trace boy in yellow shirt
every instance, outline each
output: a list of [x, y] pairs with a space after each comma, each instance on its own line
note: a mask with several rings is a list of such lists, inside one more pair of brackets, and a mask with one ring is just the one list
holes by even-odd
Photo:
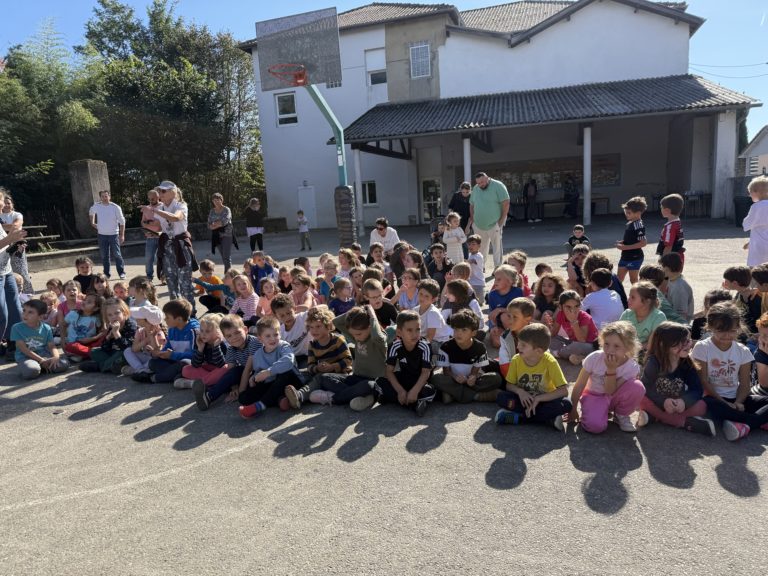
[[532, 324], [520, 329], [517, 340], [517, 352], [510, 362], [506, 377], [506, 391], [501, 392], [497, 398], [497, 404], [503, 408], [496, 413], [495, 420], [497, 424], [522, 424], [532, 422], [545, 423], [553, 426], [560, 431], [564, 430], [563, 416], [571, 411], [572, 404], [567, 398], [567, 383], [559, 364], [553, 355], [549, 352], [550, 338], [549, 328], [541, 324]]

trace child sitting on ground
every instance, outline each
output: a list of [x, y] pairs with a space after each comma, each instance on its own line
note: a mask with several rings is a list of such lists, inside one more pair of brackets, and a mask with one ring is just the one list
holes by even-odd
[[724, 280], [722, 284], [723, 289], [736, 292], [733, 301], [739, 309], [750, 334], [755, 334], [757, 330], [756, 324], [761, 315], [762, 299], [759, 291], [751, 287], [752, 279], [752, 274], [750, 268], [746, 266], [731, 266], [724, 271], [723, 276]]
[[522, 290], [522, 295], [526, 297], [531, 297], [531, 290], [528, 277], [524, 272], [528, 257], [526, 253], [519, 250], [517, 250], [510, 253], [507, 257], [507, 264], [515, 269], [518, 275], [518, 282], [517, 286]]
[[331, 258], [328, 258], [323, 265], [323, 276], [318, 282], [318, 291], [321, 303], [328, 304], [332, 298], [331, 293], [333, 292], [335, 283], [341, 278], [337, 275], [338, 269], [338, 263]]
[[491, 346], [496, 347], [500, 347], [500, 339], [503, 328], [500, 317], [506, 310], [509, 303], [515, 298], [524, 296], [522, 289], [518, 287], [519, 279], [519, 275], [511, 265], [501, 264], [494, 272], [494, 285], [487, 298], [489, 307], [488, 324], [491, 340]]
[[568, 247], [568, 258], [570, 258], [573, 248], [578, 245], [583, 244], [590, 245], [590, 240], [586, 235], [584, 226], [580, 224], [576, 224], [572, 230], [572, 234], [565, 243]]
[[563, 280], [559, 275], [549, 272], [540, 274], [539, 279], [535, 285], [535, 295], [533, 300], [535, 305], [534, 319], [539, 320], [546, 314], [552, 315], [556, 312], [560, 295], [567, 289]]
[[261, 280], [258, 292], [259, 292], [259, 302], [257, 308], [258, 317], [262, 317], [272, 315], [271, 303], [279, 291], [276, 282], [273, 278], [269, 277]]
[[[273, 267], [267, 262], [265, 253], [262, 251], [254, 251], [251, 258], [253, 263], [251, 267], [248, 275], [254, 288], [257, 289], [261, 280], [266, 277], [273, 277], [275, 271]], [[290, 285], [286, 288], [290, 291]]]
[[226, 370], [223, 375], [208, 386], [200, 379], [194, 380], [192, 389], [198, 409], [205, 412], [215, 400], [229, 392], [227, 401], [237, 399], [239, 386], [246, 365], [253, 355], [263, 345], [256, 336], [249, 334], [243, 322], [242, 318], [236, 315], [227, 315], [222, 318], [218, 326], [227, 344], [224, 358]]
[[597, 347], [598, 330], [591, 316], [582, 310], [581, 299], [577, 292], [569, 290], [562, 293], [559, 299], [559, 308], [554, 317], [547, 315], [543, 318], [545, 324], [549, 327], [552, 334], [550, 350], [558, 358], [568, 359], [571, 364], [580, 365], [585, 356], [593, 352]]
[[191, 364], [184, 366], [181, 371], [181, 377], [174, 380], [174, 389], [192, 389], [196, 380], [201, 380], [204, 386], [210, 386], [216, 382], [225, 375], [229, 368], [225, 363], [226, 345], [223, 340], [223, 336], [220, 330], [220, 323], [225, 315], [216, 313], [208, 313], [200, 319], [200, 328], [198, 332]]
[[137, 322], [138, 328], [131, 347], [125, 349], [123, 353], [126, 364], [120, 372], [125, 376], [130, 376], [138, 372], [150, 372], [149, 363], [152, 358], [152, 352], [161, 350], [166, 341], [166, 329], [163, 323], [163, 312], [156, 306], [148, 304], [142, 306], [131, 308], [130, 313], [132, 318]]
[[311, 277], [304, 273], [302, 268], [302, 272], [296, 274], [292, 280], [292, 289], [289, 294], [292, 298], [297, 312], [305, 312], [318, 304], [314, 295], [314, 286]]
[[197, 319], [191, 317], [193, 307], [186, 299], [176, 299], [170, 301], [163, 306], [162, 310], [165, 316], [165, 322], [168, 327], [167, 339], [161, 350], [155, 350], [151, 352], [152, 358], [149, 362], [150, 373], [146, 372], [138, 372], [130, 376], [134, 381], [144, 383], [156, 383], [173, 382], [179, 377], [184, 366], [191, 364], [200, 324]]
[[249, 280], [245, 275], [239, 275], [232, 279], [233, 290], [236, 296], [229, 313], [241, 316], [244, 320], [245, 326], [255, 326], [258, 319], [258, 309], [259, 297], [255, 292], [253, 286]]
[[628, 299], [629, 307], [622, 315], [620, 320], [627, 321], [635, 328], [637, 338], [644, 350], [649, 338], [654, 329], [666, 319], [665, 315], [658, 308], [658, 291], [650, 282], [640, 281], [633, 285], [630, 290]]
[[703, 340], [711, 335], [706, 326], [706, 315], [710, 307], [715, 304], [721, 302], [732, 302], [731, 292], [721, 289], [715, 289], [707, 292], [704, 297], [703, 306], [703, 311], [698, 313], [691, 326], [691, 336], [694, 341]]
[[640, 270], [639, 277], [641, 281], [648, 281], [656, 287], [658, 300], [659, 304], [658, 309], [663, 312], [667, 320], [681, 324], [687, 325], [688, 323], [672, 306], [664, 294], [667, 283], [667, 276], [663, 269], [660, 265], [646, 264]]
[[66, 298], [64, 295], [64, 286], [61, 280], [55, 278], [51, 278], [46, 283], [46, 290], [54, 292], [57, 298], [59, 303], [64, 302]]
[[404, 407], [411, 406], [418, 416], [423, 416], [436, 393], [434, 387], [428, 382], [432, 372], [431, 351], [426, 341], [421, 338], [420, 318], [414, 309], [399, 312], [397, 320], [397, 338], [388, 348], [386, 364], [386, 376], [377, 379], [374, 389], [375, 400], [380, 403], [397, 403]]
[[223, 280], [214, 274], [215, 268], [215, 263], [211, 260], [207, 259], [199, 262], [200, 278], [193, 278], [193, 283], [197, 286], [196, 290], [200, 303], [204, 305], [208, 310], [218, 305], [223, 305], [224, 293], [219, 289], [214, 289], [206, 288], [203, 284], [215, 286], [223, 284]]
[[[446, 322], [450, 324], [449, 320], [452, 315], [462, 310], [468, 310], [474, 313], [480, 322], [480, 326], [484, 326], [484, 317], [480, 305], [474, 296], [470, 284], [465, 280], [455, 279], [449, 281], [446, 285], [446, 300], [441, 312]], [[484, 341], [486, 332], [478, 329], [477, 340]]]
[[[623, 432], [635, 432], [636, 428], [630, 417], [639, 407], [645, 392], [644, 384], [638, 379], [640, 367], [634, 359], [639, 344], [634, 327], [629, 322], [620, 321], [604, 326], [600, 334], [601, 349], [593, 352], [584, 359], [582, 368], [572, 390], [571, 399], [573, 407], [568, 420], [574, 423], [579, 420], [583, 429], [594, 434], [602, 433], [607, 429], [609, 413], [614, 412], [614, 419]], [[581, 403], [581, 414], [580, 418], [577, 409]]]
[[550, 344], [550, 333], [546, 326], [534, 324], [525, 327], [518, 333], [517, 352], [510, 363], [506, 378], [506, 389], [498, 394], [496, 401], [501, 408], [495, 415], [495, 423], [502, 424], [545, 423], [564, 431], [563, 416], [571, 411], [571, 403], [567, 398], [568, 390], [567, 382], [557, 361], [548, 351]]
[[694, 303], [693, 292], [691, 287], [682, 275], [683, 263], [681, 255], [675, 252], [671, 252], [659, 258], [659, 263], [664, 271], [667, 281], [667, 289], [666, 296], [675, 311], [688, 323], [692, 320], [694, 312]]
[[64, 319], [67, 328], [64, 341], [63, 349], [71, 363], [76, 363], [91, 359], [91, 350], [100, 345], [107, 333], [106, 329], [102, 332], [102, 308], [104, 301], [101, 297], [94, 294], [88, 294], [82, 304], [81, 308], [69, 312]]
[[622, 282], [613, 271], [613, 265], [607, 256], [600, 252], [594, 251], [590, 251], [583, 263], [582, 270], [585, 278], [590, 278], [593, 271], [600, 268], [608, 269], [612, 274], [612, 283], [609, 288], [618, 294], [625, 309], [627, 308], [627, 296], [623, 286]]
[[330, 301], [328, 303], [328, 307], [335, 316], [343, 315], [355, 306], [355, 301], [352, 297], [352, 284], [349, 278], [339, 278], [334, 283]]
[[589, 246], [584, 243], [574, 247], [566, 265], [567, 271], [567, 285], [570, 290], [574, 290], [582, 297], [586, 294], [587, 282], [583, 269], [583, 264], [590, 250]]
[[325, 305], [309, 310], [307, 314], [307, 323], [311, 337], [308, 356], [307, 371], [311, 379], [308, 383], [299, 388], [293, 385], [286, 386], [285, 393], [287, 403], [294, 409], [298, 409], [304, 401], [310, 399], [312, 392], [321, 388], [321, 381], [323, 376], [329, 374], [348, 376], [352, 370], [352, 357], [344, 337], [333, 332], [334, 326], [334, 315]]
[[259, 320], [256, 325], [257, 335], [262, 344], [247, 362], [240, 383], [238, 399], [240, 405], [239, 410], [241, 417], [249, 419], [269, 408], [278, 406], [287, 386], [301, 386], [302, 382], [291, 345], [280, 338], [280, 324], [275, 317], [269, 316]]
[[279, 294], [272, 300], [272, 311], [280, 323], [280, 338], [290, 344], [296, 359], [296, 363], [300, 368], [306, 366], [310, 336], [306, 324], [307, 312], [295, 312], [293, 299], [289, 295], [283, 294]]
[[436, 281], [432, 279], [427, 279], [419, 282], [418, 287], [418, 306], [413, 309], [418, 312], [420, 318], [421, 336], [430, 344], [433, 354], [436, 354], [440, 344], [448, 340], [452, 336], [452, 331], [447, 324], [440, 311], [434, 304], [439, 296], [440, 290]]
[[106, 331], [100, 347], [91, 349], [91, 360], [81, 362], [78, 367], [85, 372], [111, 372], [115, 374], [120, 374], [123, 367], [126, 363], [123, 351], [132, 345], [137, 328], [136, 322], [130, 316], [130, 310], [123, 300], [112, 298], [105, 301], [102, 308], [102, 322]]
[[[537, 280], [532, 283], [531, 287], [531, 291], [535, 294], [538, 282], [544, 274], [552, 274], [553, 272], [552, 267], [545, 263], [540, 263], [535, 266], [534, 270]], [[565, 263], [563, 266], [564, 267], [568, 266]]]
[[60, 373], [66, 371], [69, 366], [68, 360], [60, 355], [54, 343], [52, 330], [42, 319], [48, 307], [41, 301], [36, 299], [32, 299], [22, 305], [22, 321], [13, 325], [10, 334], [11, 341], [15, 342], [15, 359], [19, 366], [21, 378], [27, 380], [37, 378], [42, 372], [51, 373]]
[[582, 307], [592, 318], [598, 330], [602, 329], [604, 325], [617, 321], [625, 310], [617, 293], [609, 289], [612, 282], [612, 276], [610, 270], [602, 268], [593, 271], [590, 277], [589, 292], [585, 297], [582, 303]]
[[446, 281], [446, 274], [453, 268], [453, 262], [445, 257], [445, 245], [437, 243], [430, 246], [429, 251], [430, 251], [431, 261], [427, 267], [427, 271], [430, 278], [434, 280], [438, 283], [440, 290], [444, 288]]
[[58, 310], [59, 300], [54, 292], [48, 290], [40, 294], [39, 299], [45, 303], [47, 307], [46, 313], [44, 316], [43, 321], [50, 326], [54, 334], [54, 338], [57, 338], [60, 334], [58, 324]]
[[421, 275], [417, 268], [406, 268], [401, 277], [400, 287], [397, 293], [392, 297], [391, 302], [401, 311], [411, 309], [418, 305], [418, 290], [417, 286], [421, 279]]
[[[370, 278], [364, 281], [362, 292], [363, 297], [360, 305], [370, 304], [376, 316], [380, 326], [387, 332], [389, 337], [390, 328], [396, 324], [397, 310], [393, 304], [385, 298], [384, 294], [385, 290], [382, 283], [378, 279]], [[395, 331], [392, 327], [391, 334], [393, 339]]]
[[128, 286], [129, 295], [132, 297], [131, 307], [139, 307], [149, 305], [157, 307], [158, 305], [156, 290], [151, 280], [145, 276], [138, 276], [131, 279]]
[[495, 401], [501, 382], [500, 375], [492, 372], [483, 373], [483, 369], [489, 365], [485, 346], [475, 338], [481, 321], [470, 309], [463, 309], [452, 314], [449, 321], [453, 332], [453, 339], [441, 344], [437, 364], [442, 369], [441, 373], [433, 374], [431, 382], [437, 390], [441, 391], [443, 402], [449, 403], [455, 400], [461, 403], [476, 401]]
[[112, 288], [113, 293], [114, 297], [123, 301], [128, 305], [130, 305], [130, 299], [127, 286], [124, 281], [121, 280], [116, 282]]
[[534, 303], [528, 298], [522, 297], [517, 297], [508, 304], [506, 313], [501, 316], [504, 331], [501, 336], [498, 361], [491, 363], [491, 369], [501, 374], [502, 378], [506, 378], [506, 376], [511, 360], [517, 352], [516, 343], [516, 339], [520, 331], [526, 326], [532, 323], [535, 311]]

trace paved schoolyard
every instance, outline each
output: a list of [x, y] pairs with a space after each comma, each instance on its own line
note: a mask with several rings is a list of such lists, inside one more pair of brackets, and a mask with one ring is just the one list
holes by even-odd
[[[175, 391], [166, 385], [144, 386], [119, 378], [74, 372], [25, 384], [14, 379], [12, 366], [0, 367], [0, 521], [4, 534], [0, 548], [0, 574], [423, 574], [621, 574], [654, 573], [698, 574], [757, 574], [766, 571], [761, 526], [768, 508], [762, 489], [768, 480], [768, 466], [764, 454], [768, 433], [758, 431], [736, 445], [654, 425], [631, 436], [614, 427], [598, 438], [573, 430], [565, 434], [538, 427], [498, 427], [489, 421], [495, 410], [491, 405], [434, 405], [422, 420], [397, 407], [378, 407], [361, 415], [342, 408], [310, 407], [299, 414], [272, 412], [252, 421], [241, 421], [232, 405], [220, 405], [205, 413], [197, 412], [188, 391]], [[699, 301], [707, 289], [717, 286], [724, 266], [745, 261], [742, 233], [729, 222], [687, 222], [687, 273]], [[527, 249], [533, 262], [561, 263], [568, 222], [532, 226], [515, 224], [505, 232], [505, 246]], [[599, 219], [588, 233], [598, 248], [610, 246], [621, 234], [621, 221]], [[297, 255], [297, 235], [267, 235], [267, 251], [282, 260]], [[314, 256], [335, 245], [334, 231], [313, 231]], [[426, 243], [425, 229], [412, 228], [401, 235], [421, 246]], [[39, 287], [48, 276], [72, 277], [72, 269], [41, 274], [34, 280]], [[648, 233], [654, 240], [661, 222], [650, 220]], [[131, 261], [129, 273], [140, 273], [139, 261]]]

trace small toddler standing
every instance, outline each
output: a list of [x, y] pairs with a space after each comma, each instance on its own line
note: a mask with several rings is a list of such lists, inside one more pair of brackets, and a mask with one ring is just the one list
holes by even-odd
[[298, 210], [297, 213], [297, 218], [298, 230], [300, 235], [301, 243], [301, 251], [305, 251], [305, 243], [307, 249], [312, 250], [310, 241], [309, 228], [309, 223], [302, 210]]
[[467, 260], [470, 266], [470, 276], [469, 281], [477, 299], [482, 303], [484, 302], [485, 281], [484, 270], [484, 256], [480, 250], [481, 246], [481, 239], [479, 235], [473, 234], [467, 238], [468, 255]]

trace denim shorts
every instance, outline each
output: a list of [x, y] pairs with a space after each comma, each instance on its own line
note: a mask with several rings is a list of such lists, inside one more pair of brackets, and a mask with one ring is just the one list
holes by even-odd
[[628, 270], [639, 270], [642, 266], [645, 259], [641, 259], [628, 261], [621, 259], [618, 264], [618, 268], [624, 268]]

